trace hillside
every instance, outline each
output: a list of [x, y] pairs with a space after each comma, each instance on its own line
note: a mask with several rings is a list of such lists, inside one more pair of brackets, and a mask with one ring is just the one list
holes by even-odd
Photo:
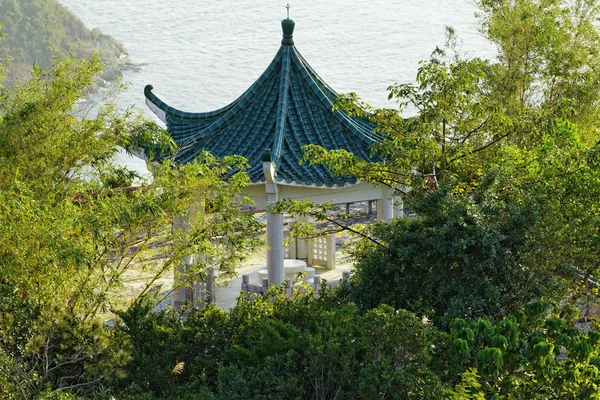
[[7, 82], [10, 87], [18, 79], [26, 79], [32, 69], [32, 65], [36, 62], [43, 67], [50, 66], [52, 57], [56, 51], [64, 51], [71, 50], [81, 57], [86, 57], [97, 51], [106, 66], [102, 77], [106, 80], [111, 80], [120, 75], [119, 67], [128, 54], [122, 45], [111, 37], [102, 33], [97, 29], [89, 29], [70, 11], [56, 0], [0, 0], [0, 23], [3, 27], [0, 32], [6, 36], [0, 42], [0, 59], [11, 58], [9, 65], [10, 74]]

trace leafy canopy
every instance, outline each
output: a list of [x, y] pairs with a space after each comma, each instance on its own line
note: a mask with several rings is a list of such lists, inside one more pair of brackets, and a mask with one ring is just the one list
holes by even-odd
[[[151, 182], [144, 182], [137, 188], [117, 187], [122, 183], [131, 184], [131, 172], [111, 165], [118, 146], [130, 150], [146, 144], [164, 152], [174, 148], [164, 131], [126, 112], [121, 115], [110, 102], [93, 116], [77, 106], [93, 78], [102, 69], [99, 60], [55, 59], [52, 70], [34, 69], [32, 80], [0, 93], [0, 257], [0, 285], [31, 310], [27, 334], [9, 337], [4, 333], [20, 329], [21, 321], [15, 316], [0, 319], [0, 341], [14, 347], [5, 349], [12, 361], [5, 365], [25, 393], [40, 393], [47, 387], [84, 391], [108, 377], [118, 374], [127, 357], [118, 332], [103, 329], [101, 322], [109, 317], [112, 310], [128, 308], [138, 297], [152, 293], [159, 301], [180, 285], [188, 285], [204, 276], [209, 267], [230, 271], [253, 249], [263, 244], [258, 235], [263, 228], [251, 215], [240, 212], [240, 208], [251, 202], [240, 193], [249, 182], [245, 160], [235, 156], [218, 159], [203, 153], [195, 162], [177, 168], [168, 161], [158, 168]], [[206, 255], [188, 269], [187, 279], [174, 285], [164, 284], [184, 259], [195, 254]], [[172, 229], [174, 219], [187, 214], [192, 224], [189, 230]]]

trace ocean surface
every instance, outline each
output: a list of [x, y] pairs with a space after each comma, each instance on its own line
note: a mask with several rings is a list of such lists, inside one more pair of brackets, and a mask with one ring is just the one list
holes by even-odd
[[[130, 89], [118, 96], [119, 105], [140, 110], [150, 118], [155, 118], [144, 104], [143, 87], [152, 83], [156, 95], [168, 104], [185, 111], [197, 112], [214, 110], [228, 104], [244, 92], [264, 71], [279, 48], [281, 39], [280, 21], [286, 17], [285, 1], [220, 0], [60, 0], [90, 28], [96, 28], [122, 42], [129, 51], [129, 61], [140, 66], [137, 70], [124, 71], [123, 81], [131, 83]], [[387, 101], [387, 87], [396, 82], [405, 83], [414, 82], [420, 60], [428, 59], [433, 49], [444, 44], [446, 26], [452, 26], [461, 40], [461, 52], [470, 56], [492, 58], [495, 50], [479, 35], [475, 6], [469, 0], [345, 0], [305, 0], [291, 1], [290, 16], [296, 23], [294, 38], [296, 47], [322, 78], [339, 93], [355, 92], [366, 102], [376, 107], [393, 107], [395, 103]], [[122, 156], [120, 161], [143, 172], [145, 168], [141, 160]]]

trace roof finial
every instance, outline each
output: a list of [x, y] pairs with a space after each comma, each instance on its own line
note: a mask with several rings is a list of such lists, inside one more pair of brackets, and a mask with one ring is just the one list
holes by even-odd
[[294, 21], [289, 18], [289, 12], [290, 6], [288, 2], [286, 6], [288, 18], [281, 21], [283, 32], [283, 38], [281, 44], [285, 46], [293, 46], [294, 44], [293, 37], [293, 33], [295, 24]]

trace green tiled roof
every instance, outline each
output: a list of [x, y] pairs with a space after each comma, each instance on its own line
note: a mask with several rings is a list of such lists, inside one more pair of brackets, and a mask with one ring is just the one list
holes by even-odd
[[382, 137], [374, 131], [374, 126], [361, 119], [348, 116], [343, 110], [332, 111], [334, 101], [337, 95], [315, 72], [297, 50], [292, 39], [293, 21], [288, 19], [282, 22], [284, 33], [281, 47], [267, 69], [249, 89], [231, 104], [212, 112], [198, 113], [183, 112], [164, 103], [152, 92], [153, 87], [149, 85], [144, 90], [147, 101], [151, 107], [163, 111], [155, 112], [166, 124], [169, 132], [180, 148], [174, 162], [181, 163], [191, 162], [204, 148], [216, 156], [241, 155], [249, 160], [251, 182], [263, 182], [263, 154], [270, 151], [277, 181], [284, 183], [333, 187], [357, 183], [354, 177], [336, 177], [323, 165], [310, 166], [297, 162], [303, 153], [301, 147], [307, 144], [318, 144], [328, 150], [345, 149], [366, 160], [371, 160], [369, 147]]

